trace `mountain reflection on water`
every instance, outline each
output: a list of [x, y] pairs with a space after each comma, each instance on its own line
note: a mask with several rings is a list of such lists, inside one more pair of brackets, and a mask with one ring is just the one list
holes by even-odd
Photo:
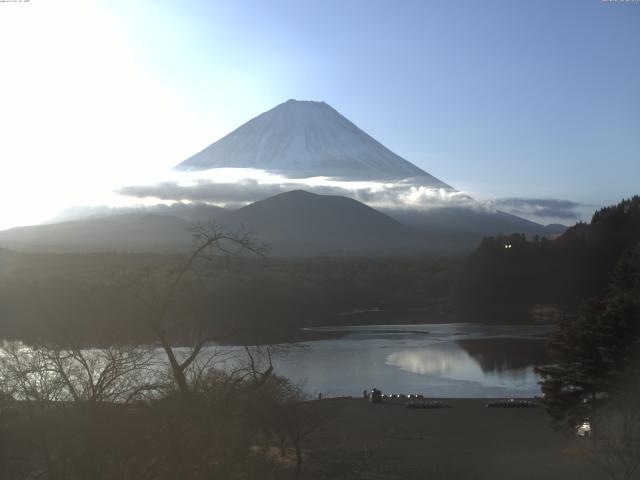
[[435, 397], [528, 397], [540, 394], [534, 367], [546, 361], [544, 336], [550, 329], [538, 326], [485, 326], [474, 324], [439, 324], [435, 325], [372, 326], [324, 328], [318, 330], [343, 332], [344, 336], [336, 339], [305, 342], [302, 349], [294, 349], [275, 361], [276, 371], [296, 381], [304, 381], [306, 389], [313, 393], [321, 392], [325, 395], [358, 395], [365, 388], [377, 387], [388, 393], [420, 393]]
[[409, 372], [425, 375], [434, 375], [443, 376], [463, 369], [469, 365], [469, 355], [461, 349], [455, 346], [455, 343], [449, 342], [436, 344], [427, 347], [407, 349], [389, 354], [387, 357], [387, 364], [394, 366]]
[[537, 381], [533, 369], [534, 365], [543, 363], [544, 353], [544, 342], [538, 340], [510, 338], [499, 338], [497, 339], [479, 339], [460, 341], [435, 343], [424, 347], [407, 349], [392, 353], [387, 356], [387, 364], [397, 367], [405, 371], [423, 375], [443, 377], [460, 380], [481, 381], [485, 384], [496, 386], [517, 382], [516, 386]]

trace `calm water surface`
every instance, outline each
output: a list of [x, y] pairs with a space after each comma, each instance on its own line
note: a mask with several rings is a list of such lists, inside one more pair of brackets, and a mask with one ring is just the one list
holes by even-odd
[[417, 325], [326, 327], [312, 330], [345, 333], [341, 338], [304, 342], [300, 348], [294, 349], [274, 359], [274, 366], [277, 372], [297, 382], [304, 382], [306, 390], [315, 395], [320, 391], [324, 396], [361, 395], [364, 388], [378, 387], [385, 393], [418, 393], [435, 397], [531, 397], [540, 393], [534, 366], [545, 362], [545, 347], [544, 336], [550, 328], [542, 326], [486, 326], [475, 324], [431, 324]]

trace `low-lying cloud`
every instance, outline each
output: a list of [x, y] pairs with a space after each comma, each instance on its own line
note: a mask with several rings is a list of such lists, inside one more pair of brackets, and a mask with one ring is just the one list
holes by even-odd
[[219, 182], [208, 179], [196, 179], [184, 184], [172, 181], [149, 185], [136, 185], [123, 187], [117, 192], [123, 195], [140, 199], [151, 198], [166, 202], [183, 202], [206, 203], [232, 209], [239, 208], [250, 203], [292, 190], [300, 189], [322, 195], [338, 195], [352, 198], [375, 208], [388, 209], [423, 210], [448, 207], [467, 208], [477, 210], [492, 211], [499, 210], [536, 221], [569, 222], [579, 220], [584, 217], [587, 206], [570, 200], [514, 197], [497, 199], [483, 202], [477, 201], [467, 194], [453, 189], [416, 184], [409, 180], [395, 183], [379, 183], [371, 182], [364, 184], [345, 182], [308, 183], [300, 182], [262, 182], [249, 178], [231, 182]]
[[214, 182], [209, 180], [197, 180], [190, 184], [185, 185], [174, 182], [165, 182], [154, 185], [127, 186], [120, 189], [117, 193], [136, 198], [154, 198], [165, 201], [173, 201], [206, 202], [231, 208], [236, 208], [278, 194], [293, 190], [300, 189], [323, 195], [337, 195], [350, 197], [374, 207], [385, 208], [425, 209], [456, 206], [474, 208], [480, 208], [480, 205], [464, 193], [449, 189], [403, 183], [385, 184], [373, 184], [367, 187], [349, 188], [348, 183], [343, 181], [341, 185], [315, 185], [298, 182], [278, 183], [260, 183], [253, 179], [246, 179], [239, 182], [227, 183]]
[[513, 197], [515, 198], [504, 198], [496, 199], [494, 203], [496, 209], [502, 210], [515, 215], [529, 217], [546, 218], [550, 218], [573, 221], [578, 220], [583, 216], [580, 210], [586, 206], [569, 200], [555, 199], [547, 199], [525, 198]]
[[119, 194], [139, 198], [155, 198], [161, 200], [176, 201], [207, 202], [234, 207], [240, 206], [293, 189], [283, 184], [260, 184], [255, 180], [249, 179], [241, 182], [231, 183], [217, 183], [205, 180], [197, 180], [193, 185], [181, 185], [176, 182], [165, 182], [154, 185], [127, 186], [117, 190]]

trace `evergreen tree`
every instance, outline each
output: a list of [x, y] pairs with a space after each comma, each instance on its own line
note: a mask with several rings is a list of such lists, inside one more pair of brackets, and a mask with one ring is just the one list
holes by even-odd
[[624, 253], [612, 275], [608, 290], [602, 298], [594, 298], [584, 304], [577, 315], [562, 318], [549, 340], [549, 347], [554, 363], [537, 369], [542, 378], [541, 385], [547, 407], [557, 426], [573, 428], [584, 421], [590, 419], [598, 409], [625, 394], [629, 376], [634, 374], [639, 352], [640, 326], [640, 243], [635, 248]]

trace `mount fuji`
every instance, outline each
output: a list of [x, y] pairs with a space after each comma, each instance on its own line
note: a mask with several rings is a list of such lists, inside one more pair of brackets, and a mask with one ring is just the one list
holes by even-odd
[[[504, 212], [490, 210], [386, 148], [324, 102], [290, 100], [254, 118], [200, 152], [176, 166], [177, 170], [196, 171], [220, 168], [248, 168], [268, 171], [289, 178], [326, 177], [344, 182], [371, 181], [384, 187], [382, 194], [392, 199], [388, 207], [367, 205], [380, 191], [368, 191], [360, 203], [347, 188], [337, 188], [337, 193], [319, 194], [322, 190], [310, 185], [311, 193], [300, 191], [304, 186], [298, 186], [289, 191], [266, 195], [243, 207], [221, 209], [208, 204], [185, 204], [128, 209], [98, 209], [67, 212], [46, 225], [16, 228], [0, 232], [0, 246], [18, 249], [66, 251], [168, 251], [188, 249], [191, 237], [185, 229], [191, 221], [214, 218], [226, 228], [251, 230], [271, 246], [273, 254], [284, 256], [404, 254], [419, 252], [462, 254], [474, 248], [483, 237], [500, 233], [524, 233], [528, 235], [554, 236], [566, 228], [558, 225], [544, 226]], [[397, 200], [408, 191], [412, 193], [428, 192], [423, 207], [404, 208]], [[224, 188], [216, 193], [217, 183], [196, 183], [179, 194], [204, 186], [210, 188], [190, 193], [220, 195]], [[258, 184], [241, 184], [233, 184], [234, 189], [262, 187]], [[166, 187], [161, 184], [161, 194], [154, 196], [167, 200], [183, 199], [161, 197]], [[195, 196], [199, 200], [215, 203], [212, 199]], [[429, 191], [439, 194], [430, 198]]]
[[[418, 191], [439, 191], [439, 199], [427, 198], [422, 207], [393, 204], [386, 207], [379, 206], [388, 215], [413, 228], [432, 231], [467, 232], [474, 242], [486, 235], [515, 232], [545, 236], [561, 233], [565, 227], [558, 225], [546, 226], [503, 212], [488, 209], [468, 196], [394, 153], [363, 131], [325, 102], [289, 100], [248, 121], [232, 132], [176, 166], [175, 170], [194, 171], [222, 168], [250, 168], [264, 170], [290, 178], [328, 177], [345, 181], [369, 180], [385, 183], [384, 189], [393, 196], [394, 192], [406, 192], [415, 187]], [[344, 195], [350, 196], [346, 189]]]
[[178, 170], [190, 171], [217, 168], [250, 168], [266, 170], [289, 178], [330, 177], [342, 180], [374, 180], [387, 181], [414, 178], [419, 179], [419, 184], [436, 188], [450, 189], [451, 187], [388, 149], [324, 102], [289, 100], [259, 115], [175, 167]]

